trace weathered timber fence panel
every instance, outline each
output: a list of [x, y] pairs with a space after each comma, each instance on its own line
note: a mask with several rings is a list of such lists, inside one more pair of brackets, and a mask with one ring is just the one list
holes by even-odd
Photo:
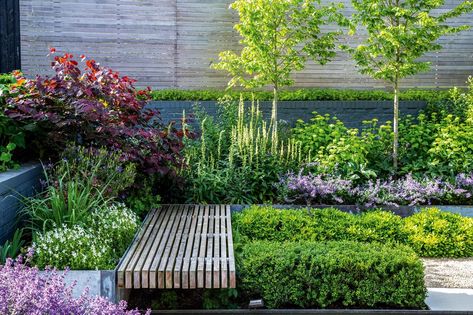
[[[103, 63], [139, 80], [141, 86], [149, 85], [154, 88], [194, 88], [225, 87], [227, 80], [225, 74], [208, 68], [210, 64], [217, 59], [218, 52], [227, 49], [238, 49], [238, 34], [232, 28], [239, 17], [228, 7], [232, 0], [80, 0], [56, 0], [52, 1], [36, 0], [20, 0], [21, 10], [21, 23], [22, 63], [23, 71], [30, 76], [39, 73], [49, 73], [49, 61], [45, 56], [49, 47], [53, 46], [63, 51], [70, 51], [77, 54], [85, 53]], [[464, 86], [468, 75], [473, 74], [473, 29], [441, 40], [446, 49], [425, 57], [432, 62], [432, 71], [405, 80], [402, 87], [437, 87]], [[297, 87], [372, 88], [385, 88], [384, 84], [370, 79], [357, 73], [353, 63], [346, 54], [340, 53], [334, 61], [325, 66], [309, 63], [306, 69], [294, 75]], [[473, 13], [453, 20], [452, 25], [473, 24]], [[339, 0], [346, 4], [345, 15], [354, 13], [349, 0]], [[448, 0], [445, 5], [446, 10], [455, 6], [462, 0]], [[358, 41], [359, 37], [352, 38], [346, 37], [341, 42], [352, 44]]]
[[0, 3], [0, 72], [9, 72], [20, 68], [20, 25], [19, 4], [19, 0], [2, 0]]

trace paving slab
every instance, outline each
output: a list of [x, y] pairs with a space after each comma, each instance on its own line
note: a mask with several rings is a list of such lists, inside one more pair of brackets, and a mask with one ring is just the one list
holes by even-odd
[[428, 288], [428, 295], [426, 299], [426, 303], [430, 309], [436, 311], [471, 311], [473, 315], [473, 289], [463, 289], [441, 288]]

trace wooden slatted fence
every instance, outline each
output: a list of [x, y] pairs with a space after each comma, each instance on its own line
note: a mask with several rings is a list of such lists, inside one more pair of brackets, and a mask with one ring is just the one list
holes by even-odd
[[207, 288], [236, 288], [236, 275], [233, 245], [230, 205], [163, 205], [158, 209], [152, 210], [145, 220], [135, 240], [128, 250], [118, 267], [118, 287], [129, 289], [149, 288], [154, 289], [172, 289], [179, 288], [184, 289]]
[[[238, 34], [232, 28], [238, 19], [237, 14], [228, 8], [232, 0], [60, 0], [20, 0], [21, 20], [22, 70], [28, 75], [49, 73], [48, 47], [54, 46], [60, 50], [73, 52], [77, 55], [84, 53], [111, 67], [139, 80], [141, 86], [150, 86], [154, 88], [218, 88], [225, 87], [228, 79], [225, 74], [209, 68], [210, 63], [217, 60], [219, 51], [231, 49], [238, 50]], [[402, 87], [439, 87], [464, 86], [468, 75], [473, 75], [473, 29], [440, 40], [446, 49], [429, 55], [425, 58], [432, 62], [432, 71], [404, 80]], [[348, 56], [341, 52], [333, 61], [325, 66], [309, 63], [305, 70], [295, 74], [296, 87], [362, 88], [386, 88], [382, 81], [375, 81], [359, 74]], [[473, 13], [454, 19], [453, 25], [472, 24]], [[354, 13], [349, 0], [338, 0], [346, 5], [344, 13], [348, 16]], [[462, 0], [445, 0], [445, 9], [450, 9], [459, 4]], [[342, 38], [343, 43], [352, 44], [360, 40], [359, 36]], [[333, 0], [322, 0], [324, 4]]]

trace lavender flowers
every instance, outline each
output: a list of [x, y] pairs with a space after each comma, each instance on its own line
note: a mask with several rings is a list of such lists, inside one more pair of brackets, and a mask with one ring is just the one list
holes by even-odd
[[[56, 272], [51, 270], [45, 275], [40, 275], [37, 268], [28, 267], [26, 264], [32, 255], [31, 251], [25, 264], [21, 255], [16, 261], [9, 258], [4, 266], [0, 266], [0, 314], [27, 314], [36, 315], [49, 314], [66, 315], [70, 314], [93, 315], [138, 315], [141, 313], [136, 310], [127, 311], [125, 301], [115, 304], [102, 297], [95, 297], [89, 296], [86, 291], [78, 298], [74, 298], [72, 295], [73, 286], [67, 286], [64, 281], [64, 276], [60, 275]], [[147, 314], [151, 314], [148, 310]]]

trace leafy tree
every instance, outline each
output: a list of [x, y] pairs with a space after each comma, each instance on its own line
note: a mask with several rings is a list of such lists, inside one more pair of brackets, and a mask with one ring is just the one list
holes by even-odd
[[447, 24], [448, 19], [462, 15], [473, 10], [473, 1], [464, 1], [453, 9], [436, 14], [435, 10], [441, 8], [446, 2], [442, 0], [351, 0], [356, 13], [353, 16], [351, 34], [355, 32], [356, 26], [362, 25], [367, 31], [367, 38], [355, 48], [345, 47], [352, 55], [361, 73], [369, 75], [374, 78], [383, 80], [391, 84], [394, 91], [394, 108], [393, 129], [394, 133], [393, 146], [393, 166], [395, 171], [398, 165], [399, 119], [399, 97], [400, 81], [405, 78], [430, 69], [430, 63], [418, 60], [428, 52], [442, 49], [442, 46], [438, 41], [441, 36], [456, 33], [468, 29], [468, 25], [452, 26]]
[[240, 43], [243, 47], [240, 54], [230, 51], [224, 51], [219, 54], [219, 62], [213, 65], [213, 68], [228, 71], [232, 78], [228, 83], [229, 87], [240, 85], [246, 88], [255, 88], [269, 85], [273, 86], [273, 107], [272, 112], [273, 130], [277, 130], [277, 114], [278, 92], [281, 87], [293, 84], [293, 80], [290, 76], [293, 71], [302, 70], [309, 58], [322, 65], [331, 60], [335, 55], [335, 42], [337, 35], [341, 32], [335, 31], [322, 32], [321, 26], [337, 21], [341, 24], [345, 21], [338, 10], [343, 5], [321, 5], [319, 0], [237, 0], [229, 6], [238, 12], [240, 21], [235, 27], [242, 37]]

